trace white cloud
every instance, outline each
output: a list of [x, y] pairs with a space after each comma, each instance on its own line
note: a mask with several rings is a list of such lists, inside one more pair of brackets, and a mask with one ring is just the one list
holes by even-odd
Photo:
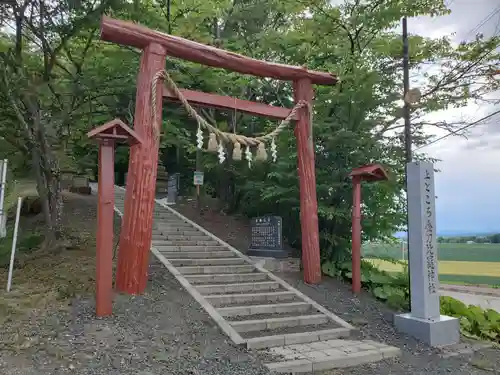
[[[438, 232], [462, 231], [467, 232], [500, 232], [500, 164], [500, 114], [467, 132], [468, 138], [452, 136], [421, 149], [431, 156], [443, 160], [435, 165], [440, 171], [436, 176], [436, 194], [438, 198], [436, 203]], [[486, 37], [498, 34], [500, 22], [500, 8], [490, 0], [457, 0], [449, 2], [452, 11], [451, 15], [436, 18], [420, 17], [409, 20], [409, 32], [436, 38], [449, 35], [455, 43], [474, 38], [476, 33], [483, 33]], [[445, 120], [449, 121], [466, 119], [471, 122], [479, 119], [496, 109], [491, 106], [472, 104], [467, 107], [440, 112], [429, 115], [432, 120]], [[446, 133], [432, 130], [438, 138]], [[496, 98], [500, 97], [497, 92]]]

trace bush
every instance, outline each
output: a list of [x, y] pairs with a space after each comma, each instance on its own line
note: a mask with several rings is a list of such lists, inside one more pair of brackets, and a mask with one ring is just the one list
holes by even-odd
[[[399, 273], [389, 273], [377, 268], [369, 262], [361, 261], [361, 279], [362, 287], [370, 292], [377, 298], [387, 303], [392, 308], [399, 311], [407, 311], [409, 308], [409, 278], [407, 272]], [[352, 281], [352, 263], [350, 261], [337, 264], [330, 262], [323, 264], [322, 269], [324, 274], [333, 277], [339, 277], [347, 281]]]
[[488, 340], [500, 344], [500, 313], [491, 309], [484, 310], [480, 307], [471, 305], [467, 306], [463, 303], [451, 297], [443, 296], [441, 298], [441, 313], [445, 315], [452, 316], [460, 319], [461, 331], [470, 337]]

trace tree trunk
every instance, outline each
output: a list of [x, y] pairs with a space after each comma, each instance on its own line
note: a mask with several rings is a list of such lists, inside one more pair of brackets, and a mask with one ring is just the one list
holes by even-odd
[[33, 165], [34, 163], [37, 184], [37, 188], [42, 204], [47, 231], [46, 238], [46, 244], [51, 246], [54, 249], [58, 249], [60, 244], [58, 242], [62, 237], [62, 218], [63, 202], [61, 192], [60, 175], [59, 166], [54, 154], [48, 141], [39, 106], [31, 104], [33, 122], [30, 131], [33, 142], [32, 153]]

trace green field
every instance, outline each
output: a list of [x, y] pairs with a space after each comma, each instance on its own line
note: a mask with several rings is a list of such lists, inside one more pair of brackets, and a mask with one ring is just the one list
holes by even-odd
[[[438, 260], [457, 261], [491, 262], [500, 262], [500, 244], [480, 244], [448, 243], [441, 244], [438, 244]], [[364, 257], [386, 257], [398, 260], [401, 260], [403, 256], [401, 244], [367, 244], [363, 246], [362, 252]], [[407, 259], [407, 255], [405, 251], [405, 259]]]
[[[439, 278], [442, 283], [453, 284], [491, 285], [500, 286], [500, 244], [462, 244], [446, 243], [444, 244], [438, 244], [438, 251], [439, 267], [440, 273]], [[407, 260], [408, 256], [407, 252], [402, 250], [402, 244], [364, 244], [362, 251], [364, 258], [390, 258], [396, 260]], [[377, 262], [379, 267], [388, 271], [396, 271], [395, 265], [388, 262]]]

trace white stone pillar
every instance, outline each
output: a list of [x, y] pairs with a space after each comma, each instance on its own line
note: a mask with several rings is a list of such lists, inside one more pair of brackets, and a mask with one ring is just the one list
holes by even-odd
[[397, 329], [433, 346], [451, 345], [459, 342], [459, 323], [458, 319], [440, 315], [438, 267], [438, 257], [435, 204], [434, 171], [433, 164], [428, 162], [413, 162], [407, 164], [407, 175], [408, 228], [409, 232], [408, 253], [410, 276], [411, 303], [412, 311], [408, 314], [395, 315], [394, 322]]
[[410, 273], [411, 278], [410, 282], [412, 314], [416, 317], [424, 319], [430, 319], [439, 318], [440, 314], [439, 294], [438, 261], [436, 226], [434, 174], [433, 164], [426, 162], [408, 163], [408, 185], [407, 189], [409, 238], [408, 244], [410, 251], [409, 255]]

